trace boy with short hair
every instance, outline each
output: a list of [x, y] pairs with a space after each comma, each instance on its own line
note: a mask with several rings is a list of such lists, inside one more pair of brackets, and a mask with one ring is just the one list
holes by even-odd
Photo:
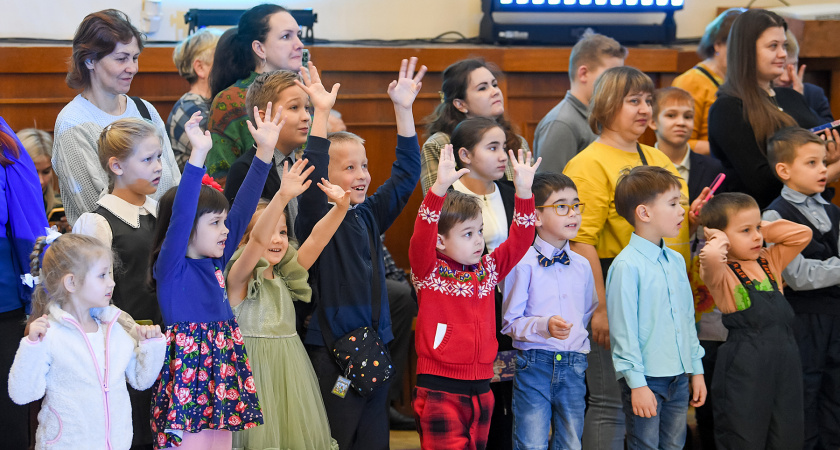
[[[771, 222], [762, 221], [757, 201], [745, 193], [722, 193], [713, 197], [701, 210], [700, 219], [704, 226], [707, 243], [700, 255], [700, 276], [709, 288], [719, 310], [723, 313], [722, 320], [729, 332], [728, 338], [718, 351], [718, 361], [726, 366], [724, 371], [719, 364], [712, 388], [715, 396], [714, 413], [716, 443], [719, 449], [760, 448], [785, 449], [803, 448], [803, 403], [801, 366], [798, 349], [793, 335], [794, 313], [780, 289], [780, 273], [811, 240], [811, 229], [782, 219]], [[765, 249], [762, 244], [765, 240], [775, 245]]]
[[640, 166], [632, 169], [619, 180], [615, 193], [616, 211], [635, 228], [629, 243], [615, 259], [608, 272], [606, 294], [613, 362], [622, 390], [628, 448], [682, 448], [685, 442], [687, 407], [703, 405], [706, 395], [701, 359], [704, 353], [699, 344], [694, 324], [693, 296], [688, 280], [683, 256], [664, 246], [663, 237], [677, 237], [685, 217], [685, 211], [680, 202], [680, 179], [665, 168], [654, 166]]
[[[689, 203], [693, 203], [706, 186], [710, 186], [718, 174], [724, 172], [721, 163], [716, 159], [695, 152], [689, 145], [695, 119], [695, 101], [689, 92], [677, 87], [668, 87], [657, 90], [654, 95], [653, 108], [653, 116], [650, 126], [655, 132], [657, 139], [656, 147], [669, 157], [688, 186]], [[691, 236], [691, 259], [688, 264], [689, 280], [694, 294], [695, 318], [697, 322], [698, 338], [705, 353], [702, 361], [704, 369], [704, 380], [709, 387], [713, 383], [717, 350], [727, 337], [726, 329], [721, 322], [721, 313], [715, 307], [708, 289], [701, 281], [699, 275], [699, 253], [705, 243], [701, 230]], [[695, 409], [699, 441], [714, 445], [713, 399], [713, 393], [709, 392], [704, 405]]]
[[481, 256], [485, 248], [481, 202], [478, 197], [454, 191], [446, 193], [450, 186], [470, 169], [456, 170], [452, 146], [448, 144], [441, 150], [437, 180], [427, 194], [417, 216], [409, 250], [413, 282], [417, 291], [419, 310], [416, 324], [417, 386], [413, 394], [412, 403], [423, 449], [486, 449], [494, 400], [490, 387], [498, 344], [496, 338], [495, 287], [513, 268], [526, 252], [533, 241], [535, 216], [531, 184], [540, 159], [532, 166], [528, 163], [531, 153], [519, 150], [519, 160], [509, 151], [514, 171], [515, 200], [514, 217], [507, 240], [489, 254]]
[[[388, 93], [394, 105], [397, 127], [396, 160], [392, 167], [391, 177], [370, 197], [365, 196], [371, 180], [367, 167], [366, 150], [358, 137], [332, 145], [325, 137], [329, 113], [335, 101], [338, 86], [327, 92], [310, 63], [309, 74], [312, 78], [306, 90], [315, 109], [311, 134], [303, 157], [316, 167], [309, 177], [313, 185], [300, 196], [296, 230], [302, 242], [313, 232], [313, 227], [332, 208], [326, 196], [315, 184], [324, 178], [350, 192], [352, 208], [309, 272], [315, 310], [311, 315], [304, 341], [316, 374], [330, 424], [332, 435], [342, 450], [387, 448], [389, 440], [388, 399], [389, 379], [365, 397], [344, 385], [343, 373], [327, 346], [332, 346], [331, 340], [337, 340], [362, 327], [374, 328], [384, 345], [393, 339], [380, 236], [399, 215], [415, 188], [420, 176], [420, 150], [416, 135], [412, 110], [426, 67], [422, 66], [414, 76], [417, 58], [402, 61], [398, 80], [389, 84]], [[373, 305], [377, 300], [380, 306], [376, 315], [373, 311]], [[346, 397], [332, 393], [340, 391], [346, 389]], [[326, 321], [327, 331], [322, 326], [322, 316]], [[373, 301], [374, 293], [380, 294]]]
[[768, 143], [768, 160], [784, 186], [779, 197], [770, 204], [763, 214], [764, 220], [773, 221], [784, 219], [811, 227], [812, 241], [787, 265], [782, 274], [787, 284], [784, 294], [796, 315], [794, 333], [800, 352], [803, 375], [805, 423], [805, 448], [840, 448], [840, 367], [840, 347], [837, 340], [840, 335], [840, 254], [838, 241], [840, 216], [840, 208], [824, 199], [822, 195], [827, 183], [826, 150], [824, 141], [814, 134], [802, 128], [786, 128], [775, 133]]
[[622, 66], [629, 51], [612, 38], [594, 33], [584, 35], [571, 50], [568, 73], [570, 81], [570, 89], [559, 103], [539, 122], [534, 135], [534, 155], [544, 158], [539, 172], [562, 173], [568, 161], [594, 141], [598, 136], [591, 131], [588, 120], [589, 114], [588, 105], [594, 89], [595, 81], [602, 72], [613, 67]]
[[576, 185], [570, 178], [562, 174], [540, 173], [535, 176], [532, 188], [536, 205], [536, 237], [533, 245], [506, 279], [504, 285], [504, 312], [502, 333], [510, 335], [517, 352], [513, 392], [514, 436], [514, 449], [547, 448], [551, 442], [551, 448], [580, 449], [585, 409], [585, 373], [590, 346], [586, 328], [598, 302], [591, 268], [587, 259], [570, 250], [569, 241], [577, 235], [584, 207], [579, 201]]
[[689, 190], [689, 204], [693, 202], [704, 188], [712, 183], [717, 175], [723, 171], [721, 163], [716, 159], [694, 152], [690, 147], [689, 142], [694, 125], [695, 111], [695, 102], [690, 93], [680, 88], [674, 87], [659, 88], [654, 94], [653, 108], [653, 116], [649, 127], [654, 130], [657, 140], [655, 146], [669, 157], [676, 167], [679, 174], [685, 180]]

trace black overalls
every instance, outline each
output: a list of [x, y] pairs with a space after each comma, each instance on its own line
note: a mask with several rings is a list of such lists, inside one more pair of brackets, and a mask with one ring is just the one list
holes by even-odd
[[722, 322], [729, 331], [728, 339], [719, 349], [712, 388], [714, 399], [714, 420], [717, 448], [725, 450], [776, 449], [790, 450], [802, 448], [804, 423], [801, 366], [798, 348], [793, 333], [794, 313], [781, 291], [764, 257], [757, 259], [772, 284], [773, 291], [760, 291], [742, 270], [740, 263], [728, 263], [748, 292], [751, 306], [746, 309], [723, 315]]

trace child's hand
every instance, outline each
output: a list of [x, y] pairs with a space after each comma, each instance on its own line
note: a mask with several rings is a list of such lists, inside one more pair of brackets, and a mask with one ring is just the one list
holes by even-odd
[[266, 160], [265, 155], [269, 161], [277, 144], [280, 131], [285, 123], [285, 119], [281, 119], [282, 106], [277, 107], [274, 116], [272, 116], [273, 107], [272, 102], [268, 102], [265, 112], [265, 119], [260, 117], [258, 107], [254, 106], [254, 120], [256, 124], [256, 129], [249, 119], [246, 122], [249, 130], [257, 146], [257, 155], [264, 161]]
[[[202, 167], [207, 154], [212, 147], [212, 139], [209, 130], [201, 131], [199, 124], [202, 118], [200, 111], [196, 111], [185, 125], [185, 131], [192, 147], [191, 155], [197, 156], [196, 163], [200, 160], [200, 164], [193, 164], [199, 167]], [[190, 162], [194, 162], [192, 156]]]
[[141, 325], [137, 324], [136, 329], [139, 342], [140, 341], [144, 341], [149, 339], [158, 338], [162, 336], [161, 328], [157, 325]]
[[631, 401], [633, 412], [636, 416], [647, 418], [655, 417], [657, 414], [657, 401], [655, 396], [648, 386], [643, 386], [631, 390]]
[[707, 389], [705, 383], [703, 374], [697, 374], [691, 376], [690, 380], [691, 390], [690, 406], [699, 407], [703, 405], [707, 396]]
[[33, 321], [29, 326], [29, 330], [28, 339], [32, 342], [36, 342], [42, 339], [45, 334], [50, 326], [46, 314]]
[[457, 171], [452, 144], [446, 144], [441, 150], [440, 155], [437, 178], [431, 189], [436, 195], [441, 196], [445, 195], [450, 186], [464, 175], [471, 171], [465, 167]]
[[514, 172], [514, 183], [516, 190], [516, 196], [522, 199], [527, 199], [531, 197], [531, 188], [536, 171], [541, 162], [541, 156], [533, 165], [529, 165], [533, 154], [529, 151], [525, 152], [521, 149], [518, 150], [518, 160], [515, 156], [513, 150], [508, 150], [510, 161], [511, 159]]
[[570, 332], [573, 324], [567, 323], [562, 317], [558, 315], [554, 315], [549, 318], [548, 325], [549, 334], [554, 338], [562, 340], [566, 339], [570, 336]]
[[283, 173], [281, 181], [281, 185], [276, 195], [283, 195], [287, 200], [291, 200], [304, 192], [311, 184], [311, 180], [308, 180], [309, 175], [314, 171], [315, 167], [310, 165], [305, 171], [304, 169], [309, 161], [306, 159], [302, 159], [295, 162], [289, 170], [288, 165], [288, 161], [284, 162]]
[[698, 196], [691, 204], [689, 208], [688, 218], [689, 224], [689, 235], [693, 236], [697, 228], [700, 224], [699, 218], [700, 210], [707, 202], [706, 198], [712, 190], [708, 187], [705, 187]]
[[410, 109], [418, 94], [422, 86], [422, 80], [428, 68], [424, 65], [414, 74], [417, 62], [417, 57], [412, 57], [408, 60], [402, 59], [398, 80], [395, 80], [390, 83], [387, 90], [389, 96], [396, 107], [400, 107], [404, 109]]
[[594, 312], [590, 321], [590, 325], [592, 332], [592, 339], [599, 345], [606, 349], [610, 349], [610, 342], [608, 318], [605, 307], [599, 307]]
[[309, 96], [312, 104], [315, 110], [326, 111], [330, 111], [335, 104], [338, 91], [340, 87], [339, 83], [334, 84], [331, 92], [327, 91], [321, 81], [320, 76], [314, 64], [310, 61], [308, 64], [308, 70], [300, 69], [300, 74], [304, 81], [302, 84], [299, 80], [295, 80], [295, 84], [305, 91]]
[[321, 181], [316, 185], [326, 194], [330, 201], [334, 202], [338, 207], [345, 211], [349, 209], [350, 203], [350, 190], [343, 190], [340, 186], [332, 184], [327, 180], [321, 177]]

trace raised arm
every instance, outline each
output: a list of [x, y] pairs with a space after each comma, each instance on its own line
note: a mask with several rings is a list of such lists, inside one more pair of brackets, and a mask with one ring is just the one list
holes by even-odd
[[202, 132], [199, 126], [201, 118], [201, 113], [196, 111], [184, 127], [191, 144], [193, 149], [185, 169], [182, 182], [177, 189], [172, 208], [172, 216], [154, 270], [156, 278], [160, 274], [168, 274], [185, 260], [197, 208], [201, 185], [201, 179], [204, 174], [204, 164], [207, 154], [212, 146], [212, 139], [208, 131]]
[[324, 178], [318, 186], [335, 205], [330, 210], [313, 228], [312, 232], [302, 245], [298, 251], [298, 263], [307, 270], [312, 266], [341, 224], [345, 217], [350, 205], [350, 190], [344, 191], [340, 186], [334, 185]]
[[340, 84], [336, 83], [332, 86], [332, 91], [327, 91], [322, 82], [319, 74], [314, 64], [310, 61], [308, 64], [308, 70], [300, 69], [300, 74], [304, 81], [295, 80], [296, 84], [307, 93], [314, 108], [313, 121], [309, 135], [323, 138], [327, 138], [327, 124], [331, 110], [335, 103]]
[[417, 57], [412, 57], [408, 60], [402, 59], [398, 80], [392, 81], [388, 87], [388, 94], [394, 105], [397, 127], [397, 132], [399, 136], [408, 137], [416, 136], [412, 106], [422, 86], [422, 80], [427, 70], [425, 65], [421, 66], [419, 70], [415, 73], [417, 62]]
[[782, 270], [807, 246], [811, 239], [812, 235], [812, 230], [807, 226], [799, 224], [784, 219], [780, 219], [772, 222], [762, 221], [761, 226], [762, 233], [766, 242], [774, 245], [767, 250], [768, 259], [771, 266], [777, 271], [777, 275], [781, 274]]
[[730, 241], [723, 231], [706, 227], [704, 231], [706, 243], [699, 255], [700, 265], [699, 274], [705, 285], [709, 287], [715, 302], [719, 310], [725, 313], [737, 311], [736, 305], [727, 290], [726, 278], [730, 270], [727, 264]]
[[236, 306], [243, 301], [247, 293], [247, 286], [254, 269], [271, 242], [272, 236], [281, 219], [285, 208], [289, 201], [297, 196], [312, 183], [305, 178], [315, 169], [311, 166], [304, 171], [307, 161], [303, 159], [295, 162], [289, 170], [288, 163], [284, 163], [284, 173], [281, 179], [281, 186], [255, 224], [250, 234], [250, 238], [243, 252], [231, 267], [227, 275], [227, 286], [229, 299], [231, 306]]

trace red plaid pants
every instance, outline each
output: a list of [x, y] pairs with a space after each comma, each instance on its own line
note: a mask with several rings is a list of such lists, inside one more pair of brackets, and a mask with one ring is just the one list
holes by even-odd
[[440, 449], [445, 450], [455, 449], [482, 450], [486, 448], [494, 402], [492, 390], [482, 394], [468, 395], [451, 393], [419, 387], [414, 389], [412, 402], [422, 450]]

